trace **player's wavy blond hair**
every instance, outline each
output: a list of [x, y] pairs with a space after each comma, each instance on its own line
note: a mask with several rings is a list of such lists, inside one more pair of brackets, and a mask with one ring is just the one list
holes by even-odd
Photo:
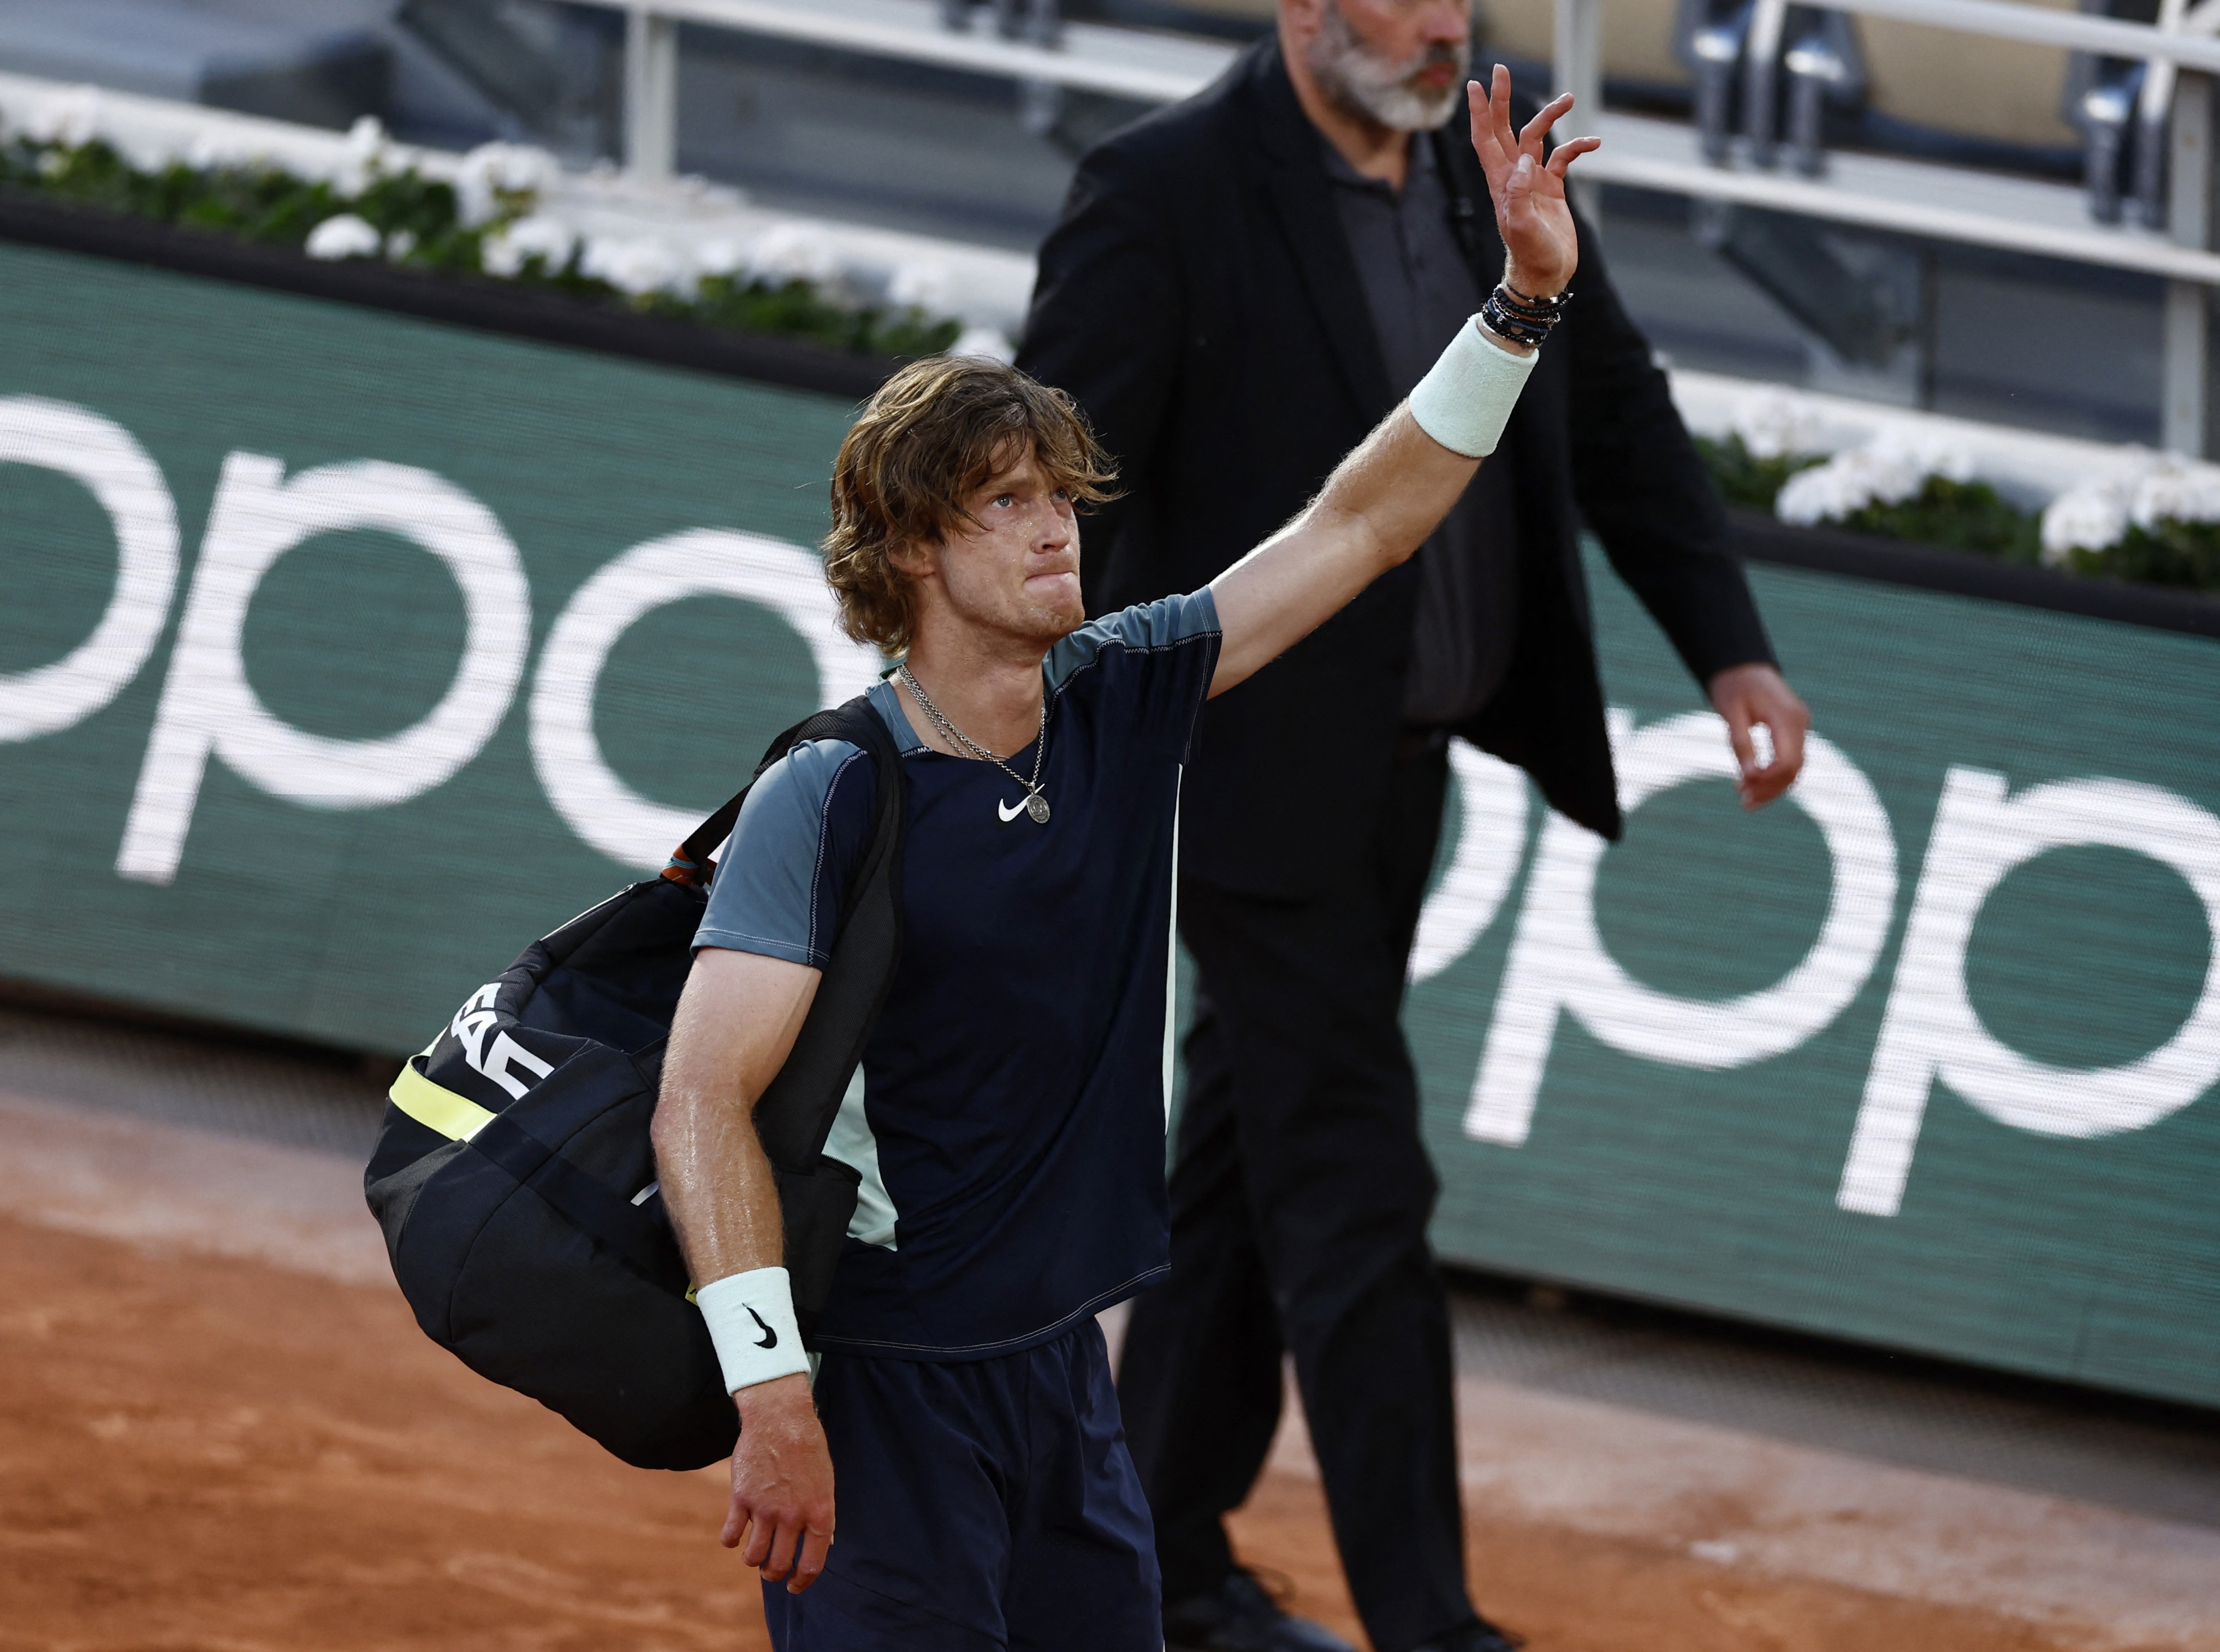
[[1020, 461], [1028, 449], [1051, 484], [1062, 487], [1077, 507], [1114, 497], [1115, 469], [1070, 397], [1006, 365], [985, 358], [943, 356], [913, 362], [895, 373], [871, 398], [839, 447], [831, 488], [832, 529], [822, 542], [826, 572], [846, 634], [892, 657], [908, 651], [916, 621], [914, 586], [892, 560], [897, 545], [940, 541], [965, 521], [964, 501], [991, 477]]

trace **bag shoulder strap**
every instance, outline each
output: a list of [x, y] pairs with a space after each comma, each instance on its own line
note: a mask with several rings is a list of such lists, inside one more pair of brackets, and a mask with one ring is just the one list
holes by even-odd
[[[839, 926], [812, 1007], [780, 1071], [758, 1099], [754, 1114], [759, 1137], [772, 1164], [791, 1173], [808, 1174], [820, 1156], [891, 984], [902, 947], [899, 892], [907, 795], [901, 752], [878, 712], [861, 695], [837, 707], [814, 714], [771, 741], [749, 785], [795, 745], [810, 739], [837, 739], [855, 745], [871, 757], [878, 780], [873, 839], [848, 880]], [[688, 836], [663, 876], [699, 888], [714, 873], [711, 853], [730, 835], [750, 788], [744, 788]]]
[[[900, 770], [900, 756], [882, 720], [863, 695], [837, 707], [818, 711], [774, 738], [751, 774], [749, 782], [697, 826], [673, 854], [661, 876], [674, 882], [705, 887], [714, 868], [711, 855], [731, 834], [749, 791], [769, 769], [798, 745], [819, 739], [841, 739], [869, 752], [881, 776]], [[882, 831], [884, 827], [885, 787], [882, 787]]]
[[851, 878], [832, 948], [808, 1015], [780, 1071], [758, 1098], [754, 1114], [759, 1138], [770, 1163], [790, 1172], [808, 1172], [816, 1165], [892, 983], [903, 944], [900, 892], [907, 790], [901, 755], [878, 713], [860, 697], [824, 715], [824, 735], [847, 740], [872, 755], [878, 777], [875, 830], [870, 845]]

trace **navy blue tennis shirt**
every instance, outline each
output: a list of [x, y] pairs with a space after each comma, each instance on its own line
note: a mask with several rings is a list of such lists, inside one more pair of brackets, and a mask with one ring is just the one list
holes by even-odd
[[[1044, 1342], [1157, 1279], [1169, 1268], [1163, 1136], [1171, 1068], [1171, 969], [1178, 790], [1191, 732], [1217, 664], [1220, 629], [1208, 590], [1130, 608], [1086, 625], [1052, 648], [1043, 664], [1049, 708], [1041, 786], [1052, 818], [1038, 825], [1020, 809], [1025, 789], [994, 764], [936, 753], [918, 739], [889, 683], [869, 695], [902, 752], [907, 800], [901, 891], [906, 938], [897, 974], [826, 1149], [863, 1175], [857, 1213], [814, 1344], [822, 1350], [939, 1361], [998, 1357]], [[876, 780], [870, 757], [845, 741], [801, 745], [758, 779], [743, 806], [695, 942], [823, 968], [839, 926], [840, 896], [872, 833]], [[1036, 754], [1030, 745], [1008, 766], [1030, 776]]]

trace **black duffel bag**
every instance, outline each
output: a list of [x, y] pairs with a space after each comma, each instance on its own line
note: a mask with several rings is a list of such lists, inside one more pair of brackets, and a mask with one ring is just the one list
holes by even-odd
[[[630, 1464], [694, 1469], [730, 1455], [737, 1418], [659, 1194], [650, 1133], [664, 1050], [708, 896], [712, 853], [733, 829], [745, 789], [693, 832], [663, 876], [634, 884], [531, 945], [500, 977], [472, 994], [427, 1050], [410, 1059], [394, 1085], [364, 1185], [402, 1290], [424, 1331], [481, 1375], [539, 1400]], [[875, 837], [849, 884], [829, 962], [789, 1058], [755, 1108], [756, 1127], [777, 1181], [795, 1303], [805, 1340], [826, 1299], [857, 1195], [858, 1173], [822, 1151], [898, 962], [903, 789], [899, 753], [876, 713], [860, 697], [800, 723], [774, 741], [755, 776], [804, 739], [843, 739], [870, 755], [878, 777]]]

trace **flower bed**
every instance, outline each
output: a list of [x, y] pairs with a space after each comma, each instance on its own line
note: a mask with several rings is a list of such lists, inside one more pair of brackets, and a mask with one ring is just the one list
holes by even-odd
[[0, 135], [0, 188], [266, 246], [292, 248], [318, 260], [372, 259], [447, 275], [489, 277], [594, 303], [728, 331], [801, 339], [839, 350], [879, 357], [914, 357], [945, 352], [964, 333], [961, 322], [933, 312], [932, 292], [893, 290], [882, 304], [852, 301], [801, 236], [770, 234], [749, 249], [713, 246], [686, 260], [654, 241], [589, 241], [539, 207], [557, 165], [545, 152], [514, 145], [486, 145], [462, 159], [452, 179], [427, 175], [367, 116], [348, 134], [347, 163], [334, 178], [307, 178], [265, 159], [199, 153], [128, 157], [97, 131], [97, 98], [58, 98], [21, 129]]
[[2203, 590], [2220, 589], [2220, 470], [2129, 448], [2108, 473], [2069, 484], [2040, 510], [2023, 508], [1975, 477], [1970, 462], [1949, 448], [1887, 429], [1863, 445], [1828, 457], [1804, 451], [1805, 427], [1795, 396], [1780, 393], [1753, 397], [1724, 435], [1696, 439], [1721, 495], [1732, 505], [1768, 513], [1791, 525], [1834, 527], [2014, 563], [2042, 565], [2076, 575]]

